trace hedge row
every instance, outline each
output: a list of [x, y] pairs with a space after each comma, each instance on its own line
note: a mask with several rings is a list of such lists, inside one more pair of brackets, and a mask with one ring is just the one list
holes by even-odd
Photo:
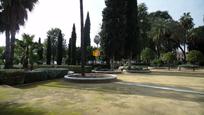
[[41, 68], [31, 71], [27, 71], [16, 69], [18, 70], [0, 70], [0, 84], [13, 85], [17, 85], [31, 83], [41, 81], [53, 79], [65, 77], [63, 76], [66, 75], [68, 71], [68, 69], [57, 68], [51, 69], [53, 68]]
[[[42, 68], [65, 68], [71, 70], [69, 71], [74, 71], [76, 73], [81, 73], [81, 65], [38, 65], [34, 66], [35, 69]], [[92, 71], [92, 67], [90, 66], [85, 66], [85, 71], [86, 73], [90, 73]]]

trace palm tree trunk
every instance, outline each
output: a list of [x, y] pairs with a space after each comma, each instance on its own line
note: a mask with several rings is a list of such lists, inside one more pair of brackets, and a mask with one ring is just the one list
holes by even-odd
[[186, 48], [187, 36], [187, 32], [186, 30], [185, 34], [184, 47], [184, 62], [186, 62]]
[[185, 49], [183, 49], [180, 45], [179, 48], [182, 52], [184, 57], [183, 60], [185, 63], [186, 57]]
[[15, 40], [16, 30], [14, 28], [11, 32], [11, 51], [10, 58], [11, 68], [13, 66], [14, 54], [15, 44]]
[[10, 45], [11, 47], [10, 42], [10, 34], [9, 30], [6, 30], [6, 41], [5, 54], [5, 67], [3, 68], [7, 69], [11, 68], [10, 59], [11, 50]]
[[81, 72], [82, 76], [85, 76], [85, 71], [84, 67], [85, 63], [85, 49], [84, 44], [85, 46], [84, 41], [84, 23], [83, 8], [83, 0], [80, 0], [80, 11], [81, 25], [81, 64], [82, 74]]

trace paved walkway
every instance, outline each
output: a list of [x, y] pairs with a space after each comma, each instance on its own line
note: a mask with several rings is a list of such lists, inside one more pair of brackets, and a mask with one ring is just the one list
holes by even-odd
[[131, 82], [117, 82], [117, 84], [119, 84], [133, 86], [146, 88], [150, 88], [154, 89], [165, 90], [179, 92], [183, 93], [198, 94], [204, 96], [204, 92], [200, 92], [192, 90], [183, 89], [179, 88], [175, 88], [171, 87], [161, 86], [151, 85], [139, 83]]

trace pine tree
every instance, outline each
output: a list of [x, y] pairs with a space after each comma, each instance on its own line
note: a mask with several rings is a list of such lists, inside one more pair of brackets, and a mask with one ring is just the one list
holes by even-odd
[[46, 55], [47, 61], [47, 65], [50, 65], [51, 63], [51, 49], [52, 45], [51, 47], [51, 41], [50, 36], [48, 36], [47, 43], [47, 54], [46, 52], [47, 57]]
[[58, 37], [58, 40], [57, 44], [58, 42], [57, 49], [57, 64], [60, 65], [62, 64], [63, 52], [63, 37], [61, 32], [60, 30]]

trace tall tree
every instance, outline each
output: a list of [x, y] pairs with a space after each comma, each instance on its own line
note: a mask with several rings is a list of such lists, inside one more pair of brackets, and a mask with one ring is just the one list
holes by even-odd
[[86, 64], [87, 60], [89, 60], [90, 55], [91, 55], [88, 50], [90, 49], [91, 40], [90, 36], [90, 32], [91, 26], [90, 28], [91, 24], [89, 14], [89, 13], [88, 11], [85, 23], [84, 32], [84, 40], [85, 44], [84, 42], [85, 46], [85, 55], [86, 59], [85, 57], [85, 62]]
[[82, 76], [85, 76], [85, 67], [84, 69], [85, 65], [85, 49], [84, 34], [84, 22], [83, 7], [83, 0], [80, 0], [80, 12], [81, 26], [81, 64], [82, 74], [81, 72]]
[[58, 37], [57, 51], [57, 64], [60, 65], [62, 64], [63, 52], [64, 48], [63, 50], [63, 37], [61, 32], [60, 30]]
[[155, 11], [157, 12], [153, 12], [149, 14], [149, 15], [152, 21], [153, 20], [159, 18], [161, 18], [167, 20], [172, 20], [172, 18], [168, 12], [169, 11]]
[[[104, 52], [106, 57], [106, 61], [109, 62], [110, 58], [112, 60], [118, 60], [122, 58], [123, 58], [125, 51], [125, 46], [127, 35], [126, 31], [127, 23], [126, 25], [127, 20], [126, 15], [126, 1], [122, 0], [107, 0], [105, 1], [106, 7], [103, 11], [103, 21], [100, 34], [99, 33], [101, 40], [101, 46]], [[118, 52], [119, 51], [121, 52]]]
[[23, 67], [26, 69], [29, 69], [28, 65], [30, 64], [31, 66], [31, 70], [33, 65], [33, 63], [37, 60], [33, 58], [35, 58], [35, 54], [34, 52], [36, 48], [37, 50], [38, 44], [34, 43], [33, 41], [34, 35], [24, 34], [22, 36], [23, 40], [17, 40], [17, 44], [19, 44], [19, 46], [24, 50], [20, 50], [22, 51], [20, 55], [22, 55], [21, 62], [23, 63]]
[[[54, 64], [55, 61], [57, 61], [57, 57], [58, 51], [57, 52], [58, 46], [58, 38], [61, 31], [62, 37], [64, 37], [62, 32], [61, 29], [57, 28], [53, 28], [51, 29], [47, 32], [48, 37], [49, 35], [51, 40], [51, 44], [52, 52], [51, 51], [52, 59], [52, 63]], [[66, 43], [63, 39], [63, 47], [66, 46]], [[63, 53], [61, 54], [64, 54], [64, 51], [62, 51]]]
[[90, 38], [91, 40], [90, 35], [91, 24], [90, 19], [89, 13], [88, 11], [85, 23], [84, 32], [85, 48], [88, 49], [86, 48], [90, 47], [91, 42]]
[[199, 26], [201, 27], [198, 27], [194, 29], [190, 32], [190, 36], [188, 40], [188, 46], [189, 50], [196, 50], [201, 51], [204, 55], [204, 46], [203, 48], [204, 40], [204, 26]]
[[126, 11], [127, 17], [127, 31], [126, 29], [127, 33], [127, 37], [125, 41], [126, 41], [125, 47], [126, 51], [125, 51], [127, 56], [130, 56], [127, 58], [132, 58], [139, 55], [141, 49], [139, 45], [139, 38], [138, 40], [139, 35], [138, 20], [137, 16], [138, 16], [137, 0], [127, 0], [127, 13]]
[[146, 49], [144, 48], [148, 47], [153, 49], [154, 47], [153, 48], [153, 43], [152, 39], [148, 36], [148, 32], [150, 31], [151, 27], [149, 17], [148, 19], [149, 14], [147, 10], [149, 9], [147, 8], [146, 4], [142, 3], [138, 5], [138, 19], [139, 33], [140, 33], [139, 36], [140, 36], [139, 38], [141, 49]]
[[51, 40], [50, 36], [48, 36], [47, 43], [47, 50], [46, 55], [47, 65], [50, 65], [51, 63], [51, 53], [52, 51]]
[[185, 38], [183, 40], [184, 52], [183, 56], [184, 54], [184, 61], [186, 61], [186, 49], [187, 41], [189, 37], [189, 34], [191, 30], [194, 26], [193, 19], [190, 14], [190, 12], [186, 13], [184, 13], [182, 17], [180, 19], [180, 23], [183, 28], [185, 32]]
[[38, 43], [38, 48], [37, 52], [38, 56], [38, 62], [39, 64], [43, 64], [43, 46], [41, 42], [41, 38], [39, 38]]
[[74, 65], [76, 64], [76, 39], [77, 35], [76, 37], [76, 31], [75, 24], [73, 24], [72, 32], [71, 37], [69, 41], [69, 50], [68, 54], [70, 54], [68, 56], [69, 64]]
[[25, 21], [28, 17], [27, 13], [33, 9], [36, 2], [37, 4], [38, 0], [2, 0], [2, 6], [3, 10], [1, 13], [2, 21], [5, 26], [4, 30], [6, 31], [6, 59], [5, 68], [11, 68], [13, 64], [14, 51], [15, 45], [15, 37], [16, 33], [20, 28], [18, 27], [25, 24]]

